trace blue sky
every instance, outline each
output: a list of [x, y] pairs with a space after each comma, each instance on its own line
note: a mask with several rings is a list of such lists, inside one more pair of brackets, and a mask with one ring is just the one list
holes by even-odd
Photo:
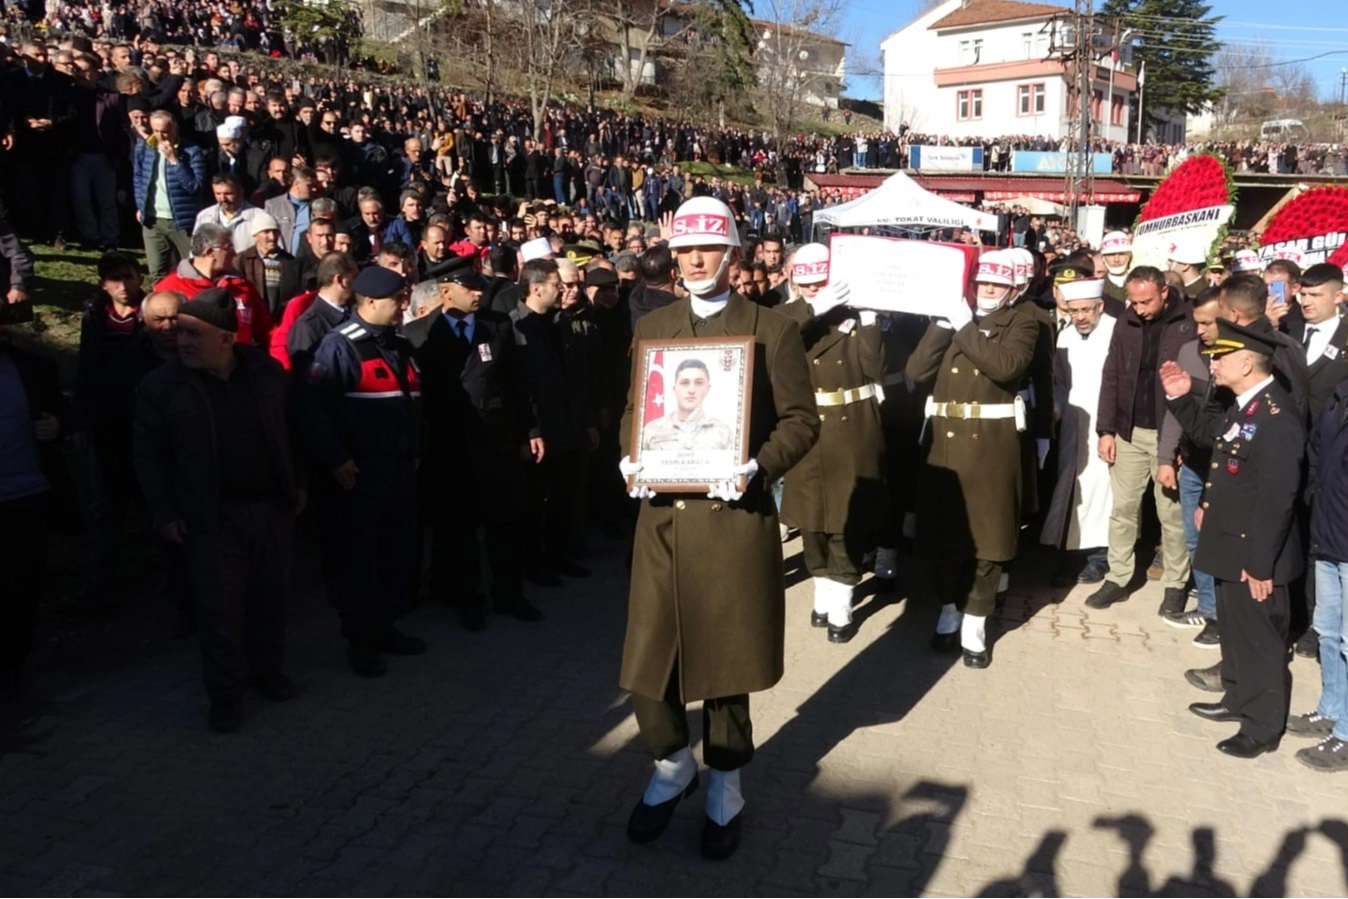
[[[1273, 62], [1282, 62], [1331, 53], [1321, 59], [1304, 62], [1305, 67], [1317, 81], [1323, 98], [1337, 100], [1342, 69], [1348, 66], [1348, 18], [1333, 13], [1334, 4], [1314, 3], [1296, 0], [1279, 4], [1260, 0], [1212, 0], [1213, 14], [1226, 16], [1218, 30], [1219, 38], [1232, 43], [1264, 42]], [[839, 33], [840, 38], [856, 45], [855, 49], [879, 62], [879, 41], [911, 20], [917, 7], [913, 0], [845, 0], [848, 10]], [[848, 96], [864, 99], [880, 99], [882, 80], [851, 77], [848, 86]]]

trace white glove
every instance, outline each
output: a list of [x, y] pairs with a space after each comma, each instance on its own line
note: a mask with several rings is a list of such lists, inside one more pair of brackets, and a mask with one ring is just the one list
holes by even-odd
[[830, 283], [820, 290], [814, 298], [808, 301], [814, 316], [819, 317], [839, 306], [845, 304], [850, 294], [850, 289], [846, 283], [841, 281], [836, 281]]
[[861, 310], [859, 313], [859, 319], [860, 323], [863, 327], [877, 324], [877, 313], [872, 310]]
[[733, 469], [731, 479], [726, 481], [712, 484], [708, 493], [708, 498], [720, 499], [727, 502], [737, 502], [743, 495], [743, 491], [738, 489], [737, 481], [740, 476], [744, 477], [746, 484], [755, 476], [759, 469], [756, 459], [751, 458], [746, 464]]
[[[624, 456], [619, 464], [620, 472], [625, 480], [640, 473], [644, 466], [639, 462], [633, 462], [629, 456]], [[648, 499], [656, 495], [648, 485], [638, 485], [629, 491], [629, 496], [636, 499]]]
[[941, 317], [945, 318], [956, 332], [973, 320], [973, 313], [963, 296], [958, 296], [947, 302], [945, 308], [941, 310]]
[[1043, 470], [1050, 447], [1050, 440], [1046, 438], [1036, 438], [1036, 450], [1038, 462], [1038, 468]]

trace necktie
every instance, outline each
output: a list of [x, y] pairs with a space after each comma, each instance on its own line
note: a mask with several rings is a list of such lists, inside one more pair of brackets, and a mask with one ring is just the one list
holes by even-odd
[[1318, 331], [1316, 327], [1308, 325], [1305, 330], [1303, 342], [1303, 348], [1308, 350], [1312, 339], [1312, 335]]
[[465, 344], [469, 342], [468, 333], [468, 324], [466, 320], [460, 319], [456, 324], [459, 339], [465, 343]]

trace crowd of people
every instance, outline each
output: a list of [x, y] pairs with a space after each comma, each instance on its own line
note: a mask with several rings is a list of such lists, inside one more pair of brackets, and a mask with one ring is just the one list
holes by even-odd
[[[740, 845], [741, 771], [754, 752], [748, 697], [782, 677], [785, 606], [781, 542], [797, 529], [814, 594], [810, 620], [835, 644], [854, 639], [853, 590], [868, 572], [893, 582], [901, 546], [925, 562], [940, 611], [932, 644], [975, 670], [991, 667], [996, 606], [1029, 524], [1062, 556], [1055, 585], [1098, 584], [1085, 605], [1101, 613], [1132, 596], [1144, 495], [1151, 486], [1162, 548], [1153, 566], [1164, 590], [1159, 615], [1223, 657], [1185, 677], [1222, 700], [1190, 706], [1198, 716], [1241, 725], [1218, 749], [1245, 759], [1275, 749], [1283, 733], [1318, 738], [1297, 757], [1316, 770], [1348, 771], [1348, 664], [1343, 659], [1342, 540], [1348, 485], [1341, 482], [1348, 358], [1341, 269], [1280, 258], [1266, 265], [1235, 241], [1214, 261], [1205, 246], [1176, 241], [1166, 270], [1133, 265], [1130, 234], [1113, 231], [1097, 246], [1020, 208], [1004, 209], [998, 234], [945, 236], [993, 246], [977, 260], [972, 302], [952, 293], [920, 315], [859, 309], [822, 244], [809, 243], [811, 199], [796, 183], [809, 150], [776, 157], [764, 135], [554, 109], [536, 141], [525, 108], [403, 86], [289, 80], [218, 54], [70, 38], [3, 53], [7, 220], [26, 238], [72, 237], [104, 250], [84, 313], [74, 394], [67, 403], [51, 362], [6, 342], [0, 349], [0, 536], [18, 559], [0, 632], [5, 698], [20, 694], [45, 574], [47, 522], [62, 509], [62, 439], [79, 432], [87, 438], [83, 604], [115, 603], [113, 571], [143, 509], [181, 633], [198, 636], [211, 728], [228, 733], [242, 726], [246, 691], [283, 702], [297, 691], [284, 669], [286, 603], [297, 527], [319, 545], [323, 580], [354, 675], [377, 678], [427, 645], [396, 624], [422, 597], [447, 603], [468, 632], [488, 627], [489, 612], [537, 624], [545, 615], [530, 593], [588, 577], [593, 536], [631, 539], [631, 604], [621, 678], [656, 769], [628, 825], [633, 841], [655, 840], [697, 782], [684, 704], [702, 700], [709, 780], [703, 854], [724, 859]], [[753, 339], [756, 356], [740, 458], [694, 490], [642, 480], [651, 446], [689, 452], [736, 437], [706, 411], [707, 361], [670, 372], [678, 397], [649, 446], [630, 443], [646, 385], [633, 379], [633, 347], [683, 338]], [[1325, 695], [1315, 712], [1289, 716], [1287, 646], [1321, 659]], [[743, 185], [681, 173], [683, 159], [757, 159], [785, 176]], [[25, 303], [32, 262], [7, 224], [0, 245], [10, 276], [5, 321]], [[138, 231], [147, 264], [117, 249]]]

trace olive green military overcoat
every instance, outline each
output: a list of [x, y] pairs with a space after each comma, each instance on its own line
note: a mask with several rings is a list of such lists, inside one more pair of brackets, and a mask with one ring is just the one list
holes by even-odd
[[[686, 298], [646, 314], [635, 323], [634, 340], [726, 336], [755, 338], [755, 353], [749, 448], [760, 469], [741, 499], [731, 504], [702, 494], [661, 494], [641, 504], [634, 540], [628, 622], [620, 679], [621, 687], [652, 698], [665, 697], [670, 675], [677, 662], [679, 695], [684, 702], [761, 691], [774, 685], [783, 673], [785, 610], [783, 559], [771, 484], [802, 460], [818, 438], [819, 424], [804, 348], [797, 324], [786, 316], [733, 294], [721, 313], [694, 326], [690, 301]], [[625, 456], [629, 454], [634, 403], [643, 401], [642, 386], [634, 375], [620, 432]]]

